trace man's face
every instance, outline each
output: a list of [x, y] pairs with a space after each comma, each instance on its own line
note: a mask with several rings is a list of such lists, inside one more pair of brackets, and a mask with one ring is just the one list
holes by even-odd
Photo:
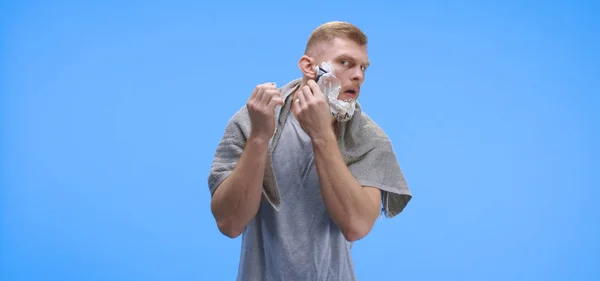
[[365, 72], [369, 64], [366, 44], [362, 46], [350, 39], [335, 38], [331, 43], [326, 44], [319, 59], [319, 64], [322, 62], [331, 61], [335, 70], [335, 75], [340, 82], [342, 88], [338, 97], [338, 100], [357, 99], [360, 93], [360, 88], [365, 78]]

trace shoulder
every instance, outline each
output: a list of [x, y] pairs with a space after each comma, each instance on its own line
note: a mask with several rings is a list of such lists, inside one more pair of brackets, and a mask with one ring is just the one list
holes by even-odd
[[235, 142], [237, 143], [241, 141], [244, 142], [248, 137], [250, 133], [251, 126], [249, 114], [247, 109], [245, 105], [244, 105], [235, 112], [228, 120], [224, 131], [223, 140], [236, 140]]
[[361, 110], [355, 124], [353, 126], [358, 132], [359, 136], [367, 137], [372, 140], [376, 140], [389, 142], [390, 141], [388, 136], [382, 128], [367, 114]]

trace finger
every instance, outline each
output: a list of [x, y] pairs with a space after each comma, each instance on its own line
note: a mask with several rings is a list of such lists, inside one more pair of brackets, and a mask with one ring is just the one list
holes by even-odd
[[291, 108], [292, 112], [297, 113], [300, 108], [300, 104], [299, 97], [301, 90], [300, 88], [299, 90], [295, 92], [291, 98], [292, 98], [291, 104]]
[[306, 103], [307, 105], [313, 103], [314, 103], [316, 97], [315, 94], [310, 87], [311, 86], [306, 86], [306, 89], [302, 92], [304, 92], [304, 98], [306, 99]]
[[302, 91], [304, 92], [306, 96], [305, 98], [310, 99], [311, 96], [313, 96], [312, 89], [311, 90], [310, 86], [306, 85], [302, 87]]
[[319, 96], [323, 96], [323, 94], [320, 88], [316, 82], [312, 80], [309, 80], [307, 84], [308, 84], [313, 95], [318, 97]]
[[250, 102], [256, 100], [257, 94], [258, 96], [259, 87], [255, 87], [252, 92], [248, 100], [248, 102]]
[[265, 91], [264, 87], [262, 85], [258, 87], [257, 93], [255, 98], [254, 101], [258, 103], [261, 103], [264, 95]]
[[297, 114], [300, 108], [300, 107], [297, 101], [297, 95], [296, 95], [292, 97], [293, 99], [291, 103], [291, 105], [290, 109], [293, 113]]
[[266, 89], [276, 89], [276, 84], [273, 82], [268, 82], [266, 83], [265, 83], [257, 85], [255, 89], [256, 93], [257, 100], [260, 101], [261, 99], [257, 97], [262, 97], [263, 93]]
[[276, 95], [271, 98], [267, 106], [269, 110], [273, 110], [277, 105], [281, 105], [283, 104], [283, 100], [281, 96], [280, 95]]
[[280, 96], [280, 92], [276, 89], [266, 89], [261, 100], [261, 104], [267, 105], [273, 97]]
[[273, 82], [267, 82], [269, 83], [265, 83], [261, 85], [262, 88], [266, 90], [269, 89], [277, 89], [276, 84]]
[[308, 103], [308, 97], [311, 95], [309, 91], [308, 95], [305, 91], [305, 89], [303, 89], [297, 93], [296, 102], [299, 104], [297, 104], [300, 108], [304, 108], [307, 107]]

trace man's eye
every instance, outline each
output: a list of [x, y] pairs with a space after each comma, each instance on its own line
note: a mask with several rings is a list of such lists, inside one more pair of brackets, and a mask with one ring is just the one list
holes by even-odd
[[347, 65], [348, 63], [348, 61], [344, 60], [342, 60], [341, 63], [343, 65]]

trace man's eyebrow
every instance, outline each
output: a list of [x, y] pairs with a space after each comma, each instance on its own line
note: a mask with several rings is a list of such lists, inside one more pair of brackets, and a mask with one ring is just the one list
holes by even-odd
[[[349, 54], [345, 53], [343, 53], [338, 56], [338, 59], [344, 59], [344, 58], [353, 60], [354, 61], [358, 61], [357, 59]], [[363, 64], [367, 67], [370, 66], [370, 61], [368, 60]]]

